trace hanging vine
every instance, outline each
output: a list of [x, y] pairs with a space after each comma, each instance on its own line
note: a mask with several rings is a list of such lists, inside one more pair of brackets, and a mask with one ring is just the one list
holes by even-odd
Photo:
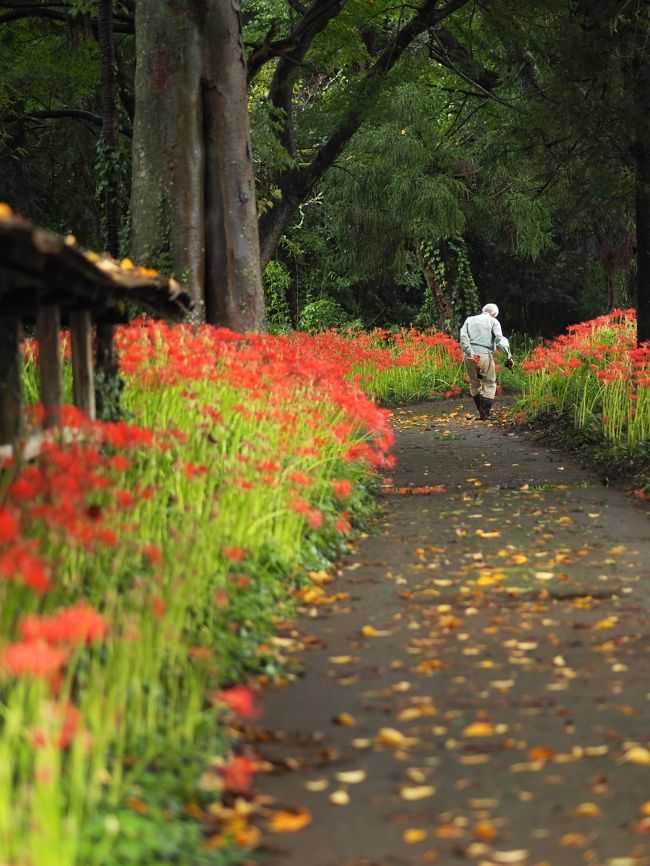
[[450, 333], [455, 333], [463, 319], [477, 310], [479, 306], [478, 290], [472, 274], [465, 241], [462, 237], [454, 236], [445, 239], [436, 244], [430, 241], [421, 241], [418, 245], [418, 255], [425, 279], [427, 288], [422, 306], [416, 319], [416, 324], [421, 327], [436, 327]]

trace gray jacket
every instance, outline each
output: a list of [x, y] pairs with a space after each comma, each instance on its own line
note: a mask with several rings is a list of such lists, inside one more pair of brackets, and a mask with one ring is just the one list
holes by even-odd
[[470, 358], [475, 354], [483, 354], [492, 353], [499, 347], [510, 357], [511, 353], [508, 340], [503, 335], [500, 323], [496, 318], [487, 313], [480, 314], [468, 317], [465, 321], [460, 332], [460, 343], [465, 357]]

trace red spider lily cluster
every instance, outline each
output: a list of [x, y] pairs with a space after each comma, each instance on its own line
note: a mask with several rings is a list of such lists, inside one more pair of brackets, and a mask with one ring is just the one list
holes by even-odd
[[[20, 708], [29, 744], [42, 755], [65, 749], [58, 768], [95, 748], [115, 749], [113, 728], [130, 727], [129, 701], [150, 701], [152, 671], [160, 671], [159, 693], [167, 682], [183, 682], [157, 661], [169, 651], [169, 664], [189, 666], [188, 689], [198, 689], [196, 705], [213, 704], [220, 718], [258, 719], [260, 713], [257, 692], [244, 684], [221, 688], [219, 627], [226, 630], [231, 645], [240, 639], [240, 630], [230, 614], [246, 595], [259, 591], [261, 551], [268, 542], [277, 562], [297, 563], [302, 536], [311, 532], [348, 537], [359, 502], [356, 482], [375, 469], [393, 465], [390, 414], [375, 404], [360, 387], [363, 367], [400, 368], [432, 361], [432, 351], [458, 352], [456, 345], [445, 336], [383, 333], [352, 339], [336, 335], [282, 337], [238, 334], [212, 327], [171, 326], [143, 320], [118, 330], [117, 342], [131, 423], [92, 423], [71, 407], [63, 408], [64, 437], [45, 438], [38, 458], [25, 464], [5, 464], [0, 497], [0, 602], [4, 602], [0, 646], [0, 683], [6, 703]], [[239, 755], [222, 760], [218, 772], [219, 790], [237, 795], [250, 795], [255, 759]], [[23, 793], [45, 772], [31, 756], [21, 760]], [[38, 345], [28, 341], [23, 346], [28, 376], [38, 369]], [[91, 670], [114, 689], [94, 696]], [[19, 832], [31, 834], [41, 825], [26, 813]], [[29, 409], [29, 422], [40, 427], [44, 412], [38, 404]], [[160, 723], [171, 724], [182, 706], [170, 713], [161, 708]], [[142, 667], [131, 682], [132, 662]], [[98, 766], [107, 759], [101, 754], [90, 759]], [[146, 699], [137, 692], [141, 681], [146, 684]]]
[[[372, 434], [370, 441], [354, 442], [342, 457], [350, 461], [363, 460], [376, 467], [391, 465], [394, 459], [389, 455], [394, 439], [388, 420], [389, 413], [372, 402], [359, 387], [350, 382], [358, 365], [369, 361], [387, 363], [389, 352], [373, 347], [370, 339], [352, 340], [330, 333], [313, 337], [303, 334], [280, 336], [249, 334], [243, 336], [221, 328], [176, 326], [146, 320], [136, 322], [118, 332], [121, 368], [125, 375], [135, 377], [142, 385], [154, 387], [212, 381], [233, 386], [241, 395], [241, 402], [228, 407], [245, 420], [261, 423], [265, 416], [280, 424], [285, 446], [293, 450], [298, 424], [306, 424], [319, 433], [303, 456], [317, 456], [318, 449], [332, 440], [342, 442], [362, 430]], [[276, 459], [259, 463], [257, 469], [265, 474], [267, 483], [273, 484], [273, 475], [280, 467]], [[323, 412], [324, 405], [340, 410], [343, 419], [332, 428]], [[221, 407], [205, 407], [206, 423], [219, 424], [222, 418]], [[295, 473], [292, 480], [300, 487], [309, 484], [304, 473]], [[301, 393], [300, 408], [290, 409], [298, 388]]]
[[542, 371], [553, 372], [567, 377], [587, 363], [597, 372], [607, 375], [601, 381], [613, 380], [622, 373], [627, 374], [631, 371], [641, 372], [642, 367], [646, 367], [650, 350], [644, 348], [637, 350], [635, 331], [636, 317], [634, 309], [622, 310], [616, 309], [610, 313], [585, 322], [569, 326], [566, 333], [547, 343], [534, 349], [530, 359], [522, 363], [522, 369], [527, 373]]
[[650, 431], [650, 345], [636, 346], [635, 310], [616, 310], [607, 315], [569, 327], [566, 334], [534, 349], [529, 359], [523, 362], [522, 367], [525, 374], [526, 407], [534, 413], [550, 407], [572, 412], [579, 427], [590, 417], [599, 420], [605, 435], [612, 440], [634, 442], [646, 439]]

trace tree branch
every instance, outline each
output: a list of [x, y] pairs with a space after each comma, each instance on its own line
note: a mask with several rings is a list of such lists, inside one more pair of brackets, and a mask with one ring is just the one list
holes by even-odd
[[[268, 259], [271, 249], [279, 236], [279, 221], [286, 221], [291, 213], [291, 201], [294, 206], [307, 197], [317, 182], [332, 165], [360, 126], [377, 97], [383, 80], [414, 40], [427, 29], [434, 27], [466, 4], [470, 0], [451, 0], [444, 6], [438, 9], [438, 0], [424, 0], [413, 17], [399, 29], [391, 45], [382, 52], [363, 78], [347, 112], [338, 126], [317, 152], [309, 165], [303, 168], [294, 167], [281, 174], [273, 180], [283, 193], [282, 208], [272, 208], [260, 217], [260, 234], [263, 263]], [[312, 5], [322, 7], [328, 5], [317, 1]]]
[[[88, 122], [101, 129], [103, 122], [102, 117], [89, 111], [78, 109], [67, 108], [65, 109], [39, 110], [21, 115], [20, 119], [28, 121], [43, 119], [74, 119]], [[119, 132], [128, 137], [132, 137], [132, 130], [128, 127], [121, 127]]]
[[264, 64], [277, 57], [290, 58], [295, 65], [297, 61], [295, 55], [304, 56], [315, 36], [322, 31], [333, 17], [340, 12], [347, 0], [313, 0], [312, 4], [305, 10], [303, 16], [293, 28], [288, 37], [272, 42], [268, 40], [268, 35], [262, 43], [254, 48], [247, 61], [249, 82], [256, 76]]

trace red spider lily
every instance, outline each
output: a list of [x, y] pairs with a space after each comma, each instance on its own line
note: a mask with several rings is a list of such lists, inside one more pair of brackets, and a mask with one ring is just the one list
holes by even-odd
[[0, 543], [4, 543], [12, 541], [15, 539], [18, 533], [18, 523], [14, 514], [8, 508], [0, 508]]
[[339, 498], [343, 498], [352, 494], [353, 490], [353, 486], [350, 480], [346, 479], [342, 480], [333, 480], [332, 485], [335, 495]]
[[247, 756], [235, 756], [225, 765], [219, 769], [219, 773], [222, 779], [224, 791], [233, 794], [248, 795], [252, 794], [252, 781], [255, 769], [255, 760]]
[[18, 630], [24, 641], [34, 641], [43, 640], [52, 644], [90, 644], [102, 641], [108, 630], [108, 625], [104, 618], [93, 608], [83, 603], [79, 603], [72, 607], [62, 609], [53, 616], [45, 617], [34, 615], [25, 616], [20, 620]]
[[226, 706], [232, 711], [243, 718], [254, 720], [260, 718], [262, 711], [258, 701], [258, 694], [248, 686], [240, 685], [228, 688], [218, 693], [215, 698], [217, 702]]
[[14, 676], [21, 676], [26, 675], [49, 680], [60, 671], [67, 661], [68, 655], [67, 651], [55, 647], [43, 640], [32, 640], [11, 644], [4, 653], [3, 661], [5, 669]]
[[223, 547], [223, 553], [226, 558], [233, 562], [237, 562], [245, 560], [248, 554], [244, 549], [237, 547], [233, 546]]
[[335, 527], [341, 534], [346, 536], [350, 535], [352, 531], [352, 527], [349, 521], [346, 516], [340, 516], [335, 522]]
[[45, 562], [33, 549], [34, 543], [18, 541], [11, 547], [0, 554], [0, 579], [9, 580], [18, 579], [40, 594], [46, 592], [50, 585], [47, 566]]
[[304, 472], [300, 471], [293, 471], [287, 475], [288, 480], [300, 486], [309, 486], [313, 484], [313, 479], [308, 475]]
[[161, 620], [164, 615], [166, 610], [166, 606], [164, 600], [160, 596], [156, 595], [151, 600], [151, 604], [154, 616], [156, 619]]
[[314, 508], [307, 502], [294, 497], [290, 504], [291, 509], [304, 516], [312, 529], [317, 529], [323, 524], [323, 517], [322, 512]]
[[149, 561], [151, 565], [159, 565], [162, 561], [163, 557], [159, 547], [153, 544], [148, 544], [143, 547], [142, 551]]

